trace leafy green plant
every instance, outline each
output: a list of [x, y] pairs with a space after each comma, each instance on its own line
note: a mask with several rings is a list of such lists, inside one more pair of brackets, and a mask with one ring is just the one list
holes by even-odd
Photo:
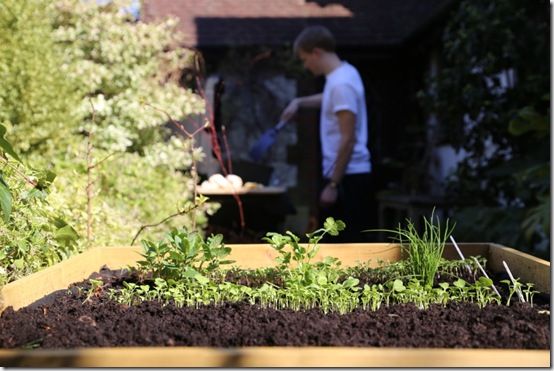
[[451, 298], [454, 300], [467, 301], [471, 301], [473, 300], [471, 292], [471, 288], [469, 284], [464, 280], [460, 278], [456, 280], [453, 284], [451, 288], [451, 293], [452, 291]]
[[151, 274], [152, 278], [159, 278], [179, 280], [179, 279], [192, 278], [201, 283], [206, 283], [210, 280], [200, 272], [212, 272], [222, 265], [231, 263], [234, 261], [225, 259], [229, 254], [231, 250], [223, 244], [223, 235], [210, 236], [205, 240], [200, 233], [195, 231], [191, 232], [183, 230], [175, 230], [170, 232], [165, 240], [158, 242], [143, 240], [142, 244], [144, 251], [141, 255], [145, 260], [138, 261], [138, 271], [144, 274]]
[[436, 301], [441, 304], [446, 305], [449, 301], [451, 299], [450, 292], [450, 284], [446, 282], [442, 282], [438, 285], [439, 287], [434, 289], [434, 292], [436, 296]]
[[370, 286], [365, 284], [361, 293], [361, 297], [360, 299], [362, 304], [362, 308], [365, 309], [369, 308], [373, 311], [378, 310], [381, 306], [383, 302], [384, 298], [384, 289], [383, 285], [379, 284], [374, 284]]
[[[188, 120], [201, 127], [204, 123], [205, 102], [201, 96], [179, 86], [176, 76], [192, 61], [193, 51], [178, 47], [180, 34], [175, 32], [176, 20], [153, 23], [133, 22], [129, 15], [120, 11], [128, 2], [119, 0], [102, 3], [74, 0], [35, 0], [28, 2], [10, 0], [0, 3], [0, 123], [6, 126], [15, 148], [27, 162], [38, 168], [50, 169], [58, 175], [50, 190], [49, 202], [80, 235], [86, 235], [87, 223], [85, 136], [91, 135], [94, 142], [95, 155], [98, 159], [115, 154], [97, 169], [98, 179], [93, 179], [95, 186], [92, 224], [99, 226], [92, 237], [91, 245], [120, 245], [129, 243], [129, 238], [141, 225], [159, 220], [181, 209], [181, 204], [194, 198], [191, 162], [201, 160], [203, 155], [191, 140], [176, 134], [167, 127], [166, 112], [180, 120]], [[202, 229], [207, 223], [206, 213], [215, 212], [216, 206], [205, 204], [194, 212], [172, 220], [168, 227]], [[158, 237], [166, 232], [158, 228], [147, 233], [146, 238]], [[161, 108], [162, 112], [153, 109], [142, 102]], [[90, 103], [95, 107], [95, 114], [91, 113]]]
[[83, 300], [83, 304], [88, 301], [90, 301], [92, 297], [99, 294], [101, 290], [104, 283], [102, 280], [93, 279], [89, 279], [88, 281], [90, 285], [89, 289], [88, 289], [86, 297], [84, 301]]
[[0, 176], [3, 181], [3, 189], [4, 193], [0, 196], [4, 218], [0, 222], [0, 286], [58, 262], [77, 252], [82, 251], [78, 244], [79, 236], [75, 229], [66, 220], [63, 214], [51, 203], [50, 184], [55, 175], [51, 172], [33, 170], [14, 160], [0, 157], [5, 160], [0, 166]]
[[[323, 238], [325, 234], [329, 234], [334, 237], [345, 228], [345, 224], [340, 220], [335, 221], [332, 217], [326, 219], [323, 227], [311, 233], [306, 234], [309, 244], [305, 247], [300, 244], [300, 238], [288, 230], [285, 235], [274, 232], [268, 232], [263, 239], [269, 243], [271, 247], [275, 249], [280, 255], [276, 260], [283, 266], [288, 266], [292, 261], [300, 264], [304, 263], [308, 264], [312, 258], [316, 255], [319, 250], [319, 241]], [[292, 251], [288, 251], [287, 247], [292, 249]]]
[[[394, 274], [383, 283], [360, 284], [360, 280], [355, 273], [365, 273], [361, 268], [367, 269], [366, 263], [352, 268], [342, 268], [339, 259], [328, 257], [318, 262], [310, 262], [318, 248], [319, 237], [325, 233], [338, 233], [341, 225], [330, 220], [315, 234], [307, 234], [313, 245], [303, 247], [299, 242], [299, 238], [292, 234], [281, 235], [274, 233], [268, 235], [267, 240], [276, 245], [279, 266], [252, 271], [235, 267], [223, 272], [222, 266], [232, 262], [226, 259], [231, 250], [223, 244], [222, 236], [213, 236], [204, 241], [198, 232], [174, 231], [164, 240], [157, 243], [143, 241], [144, 251], [138, 270], [140, 274], [138, 282], [125, 282], [120, 290], [110, 290], [106, 295], [115, 300], [128, 306], [148, 300], [157, 300], [165, 304], [180, 306], [195, 306], [233, 302], [241, 302], [279, 309], [306, 310], [316, 308], [324, 312], [348, 313], [358, 308], [377, 310], [383, 306], [412, 303], [423, 311], [433, 305], [445, 305], [451, 302], [473, 302], [481, 308], [491, 304], [501, 304], [500, 297], [492, 289], [493, 281], [483, 276], [472, 282], [459, 278], [452, 282], [440, 282], [435, 286], [428, 284], [417, 274], [411, 274], [409, 262], [399, 262], [387, 272]], [[439, 265], [444, 271], [456, 272], [460, 268], [465, 270], [470, 261], [448, 262], [441, 260]], [[525, 292], [530, 299], [536, 293], [529, 284]], [[374, 270], [387, 270], [391, 266], [381, 266]], [[270, 281], [277, 276], [280, 280], [278, 285]], [[235, 281], [231, 282], [225, 279], [229, 274]], [[402, 276], [394, 275], [399, 272], [408, 272]]]
[[474, 287], [476, 300], [479, 306], [482, 308], [489, 304], [493, 302], [500, 303], [500, 297], [493, 292], [492, 288], [493, 282], [491, 279], [482, 276], [475, 282]]
[[66, 140], [78, 125], [78, 110], [80, 98], [78, 81], [69, 76], [64, 58], [64, 51], [54, 35], [52, 25], [55, 12], [55, 1], [47, 0], [24, 1], [6, 0], [0, 3], [0, 82], [0, 124], [5, 125], [12, 138], [16, 150], [23, 155], [36, 151], [48, 158], [47, 152], [54, 150], [58, 144], [62, 146], [56, 150], [63, 150], [63, 143], [67, 144]]
[[[515, 278], [514, 281], [506, 279], [507, 280], [501, 280], [500, 282], [504, 283], [508, 286], [509, 292], [509, 296], [508, 296], [506, 305], [509, 306], [512, 298], [514, 294], [518, 293], [518, 295], [523, 292], [524, 285], [521, 283], [519, 278]], [[532, 291], [533, 284], [528, 282], [527, 287], [527, 297], [533, 298], [531, 297], [537, 292], [533, 290]]]

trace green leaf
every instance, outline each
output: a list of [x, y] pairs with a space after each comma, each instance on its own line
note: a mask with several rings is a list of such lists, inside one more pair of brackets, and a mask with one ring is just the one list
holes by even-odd
[[343, 282], [343, 287], [349, 289], [350, 289], [358, 285], [359, 283], [359, 279], [353, 277], [349, 277], [348, 279]]
[[209, 282], [209, 279], [204, 276], [194, 269], [195, 268], [188, 267], [185, 269], [184, 276], [186, 277], [195, 279], [197, 281], [202, 284], [205, 284]]
[[52, 183], [56, 177], [56, 173], [52, 172], [52, 171], [47, 170], [42, 172], [38, 175], [38, 181], [36, 187], [37, 189], [42, 190], [47, 189]]
[[320, 272], [317, 277], [317, 281], [316, 279], [317, 284], [322, 286], [327, 284], [327, 278], [324, 272]]
[[538, 113], [531, 107], [525, 107], [518, 112], [518, 116], [514, 119], [510, 121], [508, 129], [511, 135], [518, 136], [525, 134], [529, 132], [535, 132], [540, 135], [547, 133], [549, 128], [547, 115], [542, 115]]
[[338, 262], [338, 258], [333, 257], [329, 256], [326, 256], [323, 260], [323, 264], [327, 265], [331, 265]]
[[56, 230], [55, 235], [55, 239], [60, 242], [62, 242], [68, 244], [75, 241], [79, 238], [79, 236], [75, 230], [69, 225], [67, 225], [63, 227]]
[[7, 130], [4, 126], [0, 124], [0, 148], [4, 150], [4, 152], [8, 154], [13, 157], [16, 161], [22, 162], [18, 155], [17, 154], [14, 150], [12, 146], [4, 137], [4, 134], [5, 136]]
[[489, 278], [482, 276], [478, 279], [479, 284], [485, 287], [491, 287], [493, 285], [493, 281]]
[[403, 283], [400, 279], [396, 279], [393, 284], [393, 290], [397, 292], [401, 292], [405, 290], [406, 289]]
[[457, 280], [453, 283], [455, 287], [460, 288], [464, 288], [466, 285], [466, 281], [460, 278], [460, 279]]
[[326, 229], [330, 235], [335, 236], [336, 236], [340, 233], [339, 232], [345, 229], [345, 224], [344, 222], [340, 220], [336, 220], [331, 217], [329, 217], [325, 220], [324, 225], [324, 229]]
[[2, 210], [3, 219], [8, 224], [12, 207], [12, 196], [9, 188], [7, 184], [4, 180], [0, 172], [0, 206]]
[[181, 252], [173, 250], [169, 252], [169, 257], [173, 262], [178, 263], [183, 261], [184, 259], [184, 257]]

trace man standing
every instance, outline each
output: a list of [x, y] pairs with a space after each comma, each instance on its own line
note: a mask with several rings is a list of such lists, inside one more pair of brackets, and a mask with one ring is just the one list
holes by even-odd
[[320, 226], [328, 215], [346, 222], [346, 230], [334, 242], [360, 242], [369, 240], [369, 233], [360, 233], [361, 230], [375, 227], [372, 223], [375, 210], [371, 209], [372, 191], [370, 154], [367, 145], [368, 130], [364, 86], [358, 71], [353, 66], [339, 58], [335, 51], [335, 39], [327, 28], [320, 26], [311, 26], [302, 31], [294, 41], [294, 52], [300, 59], [306, 68], [316, 76], [325, 75], [326, 79], [323, 93], [293, 99], [282, 113], [281, 119], [288, 121], [294, 116], [300, 107], [321, 108], [320, 125], [320, 134], [322, 153], [322, 181], [320, 187]]

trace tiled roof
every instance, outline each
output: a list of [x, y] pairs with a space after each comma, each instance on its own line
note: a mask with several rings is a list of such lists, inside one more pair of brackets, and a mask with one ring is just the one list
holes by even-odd
[[184, 35], [184, 45], [195, 47], [253, 45], [276, 45], [290, 43], [305, 26], [312, 24], [324, 24], [335, 34], [338, 44], [342, 46], [383, 46], [400, 44], [431, 21], [434, 17], [447, 7], [451, 0], [349, 0], [343, 1], [317, 0], [144, 0], [140, 18], [145, 22], [161, 19], [167, 16], [175, 16], [179, 18], [179, 27]]

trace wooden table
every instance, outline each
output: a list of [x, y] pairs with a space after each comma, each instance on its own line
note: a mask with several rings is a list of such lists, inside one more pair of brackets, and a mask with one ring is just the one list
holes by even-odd
[[215, 214], [209, 217], [209, 224], [229, 228], [236, 232], [241, 232], [239, 208], [235, 195], [239, 197], [242, 204], [246, 228], [262, 235], [269, 231], [280, 232], [283, 224], [287, 215], [297, 213], [289, 198], [285, 187], [272, 187], [268, 186], [251, 189], [241, 189], [233, 193], [231, 190], [205, 190], [199, 187], [198, 192], [206, 196], [212, 201], [220, 203], [221, 207]]

